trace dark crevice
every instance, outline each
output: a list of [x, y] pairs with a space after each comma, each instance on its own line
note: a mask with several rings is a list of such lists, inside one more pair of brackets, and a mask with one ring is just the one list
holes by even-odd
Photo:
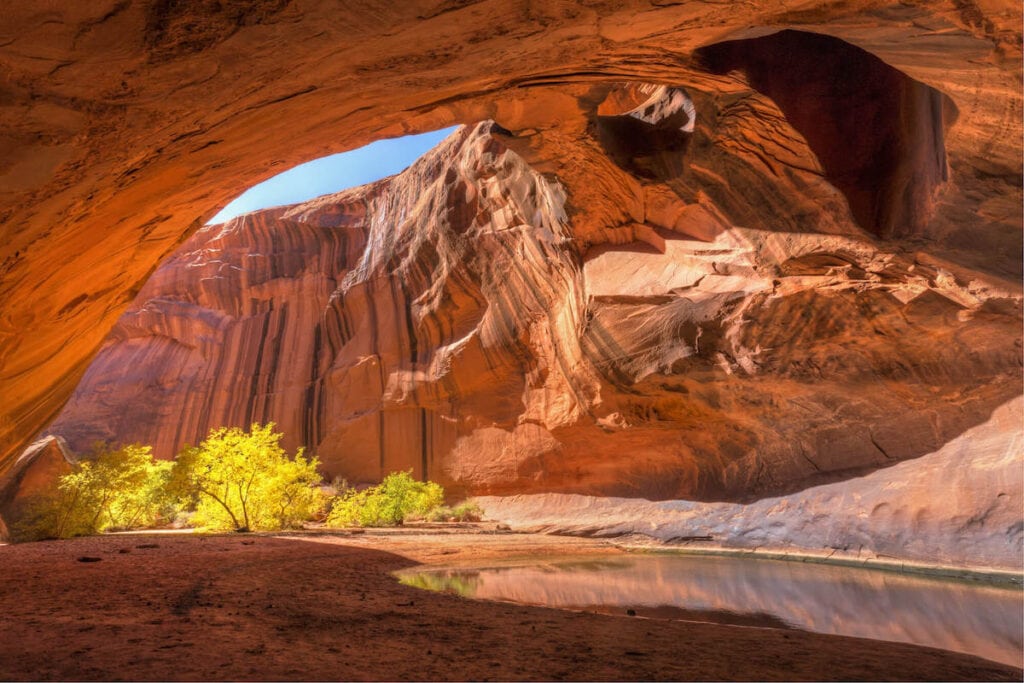
[[957, 109], [947, 96], [895, 69], [865, 50], [830, 36], [786, 29], [766, 37], [724, 42], [701, 48], [695, 53], [704, 67], [715, 74], [743, 71], [751, 87], [772, 99], [797, 131], [802, 134], [819, 159], [828, 179], [845, 195], [855, 219], [861, 227], [882, 238], [923, 235], [932, 212], [936, 188], [948, 178], [944, 141], [945, 129], [956, 119]]
[[593, 123], [595, 136], [616, 164], [636, 177], [653, 181], [665, 181], [680, 177], [684, 170], [684, 159], [692, 136], [693, 122], [693, 109], [688, 96], [679, 88], [666, 88], [662, 94], [632, 111], [621, 115], [598, 115]]

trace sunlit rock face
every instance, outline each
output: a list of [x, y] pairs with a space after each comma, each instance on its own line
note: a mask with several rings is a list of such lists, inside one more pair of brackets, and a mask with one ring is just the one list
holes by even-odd
[[[747, 501], [859, 475], [937, 450], [1020, 392], [1019, 295], [999, 282], [908, 244], [877, 240], [878, 225], [863, 226], [807, 139], [775, 103], [736, 75], [678, 87], [634, 83], [585, 87], [552, 128], [537, 122], [553, 113], [528, 107], [508, 119], [463, 129], [398, 177], [292, 207], [267, 210], [202, 230], [154, 275], [116, 327], [65, 411], [51, 428], [79, 448], [95, 439], [153, 443], [160, 458], [201, 439], [211, 427], [274, 420], [292, 447], [303, 446], [320, 456], [326, 474], [362, 483], [405, 468], [461, 491], [492, 495], [543, 491], [615, 496]], [[918, 114], [897, 104], [877, 122], [884, 127]], [[914, 167], [919, 151], [912, 145], [894, 153], [896, 168]], [[940, 102], [941, 94], [910, 81], [906, 86]]]
[[[617, 131], [594, 118], [620, 115], [644, 99], [625, 95], [591, 116], [604, 99], [589, 92], [597, 84], [628, 80], [684, 87], [697, 103], [696, 138], [689, 143], [660, 130], [691, 158], [702, 144], [701, 120], [718, 122], [716, 140], [734, 123], [729, 149], [779, 173], [776, 191], [758, 191], [729, 167], [688, 166], [706, 201], [687, 195], [687, 205], [725, 207], [725, 222], [768, 232], [808, 215], [810, 230], [827, 231], [818, 208], [827, 194], [804, 182], [819, 167], [790, 152], [788, 127], [775, 124], [780, 112], [799, 130], [802, 115], [824, 127], [800, 131], [863, 228], [879, 236], [919, 240], [893, 248], [907, 259], [917, 250], [978, 272], [1018, 291], [1021, 271], [1021, 7], [1010, 1], [958, 2], [729, 3], [696, 1], [532, 2], [522, 0], [313, 3], [255, 0], [239, 3], [99, 0], [83, 4], [25, 0], [7, 6], [0, 21], [0, 383], [0, 474], [61, 409], [105, 337], [159, 263], [241, 189], [292, 165], [384, 137], [493, 118], [515, 135], [508, 142], [537, 170], [559, 176], [567, 195], [568, 229], [580, 245], [659, 240], [646, 226], [676, 223], [665, 194], [647, 191], [646, 182], [678, 171], [678, 159], [647, 153], [592, 156]], [[759, 39], [786, 28], [840, 38], [948, 97], [959, 112], [954, 125], [942, 97], [884, 78], [879, 107], [866, 103], [880, 88], [839, 77], [841, 106], [813, 105], [794, 85], [820, 97], [838, 93], [811, 72], [849, 51], [833, 46], [804, 60], [812, 40], [791, 37], [785, 51], [758, 42], [709, 53], [709, 45]], [[851, 152], [847, 159], [828, 154], [853, 131], [885, 133], [889, 141], [914, 144], [911, 156], [894, 160], [884, 147], [876, 162]], [[943, 176], [935, 134], [941, 108], [947, 172]], [[880, 69], [844, 64], [844, 72], [874, 81]], [[878, 125], [872, 116], [890, 114], [902, 102], [901, 124]], [[620, 162], [637, 182], [625, 185], [608, 175]], [[861, 101], [842, 126], [824, 119]], [[775, 100], [777, 106], [749, 96], [749, 85]], [[699, 225], [717, 231], [714, 214]], [[924, 183], [912, 189], [896, 184], [909, 179]], [[979, 279], [956, 270], [960, 283]]]
[[514, 525], [516, 529], [613, 537], [634, 534], [699, 548], [716, 547], [798, 553], [812, 552], [838, 560], [859, 562], [871, 559], [890, 563], [895, 559], [955, 566], [988, 567], [1020, 572], [1023, 568], [1024, 517], [1020, 502], [1024, 497], [1021, 463], [1022, 440], [1019, 427], [1024, 419], [1024, 401], [1019, 396], [998, 407], [987, 421], [971, 428], [932, 453], [866, 475], [748, 504], [637, 500], [560, 494], [539, 494], [477, 499], [491, 518]]
[[[489, 135], [491, 124], [464, 130], [401, 176], [294, 207], [258, 213], [204, 229], [154, 275], [88, 372], [82, 386], [52, 430], [70, 434], [76, 446], [97, 439], [121, 441], [129, 437], [153, 444], [157, 455], [170, 458], [183, 443], [198, 443], [211, 427], [274, 420], [292, 445], [305, 445], [322, 459], [326, 472], [364, 482], [405, 467], [440, 475], [447, 455], [468, 447], [458, 438], [478, 434], [501, 447], [516, 428], [526, 400], [536, 419], [554, 423], [577, 420], [585, 402], [565, 397], [569, 384], [583, 381], [571, 372], [558, 374], [558, 363], [567, 358], [582, 366], [577, 331], [585, 305], [578, 287], [579, 265], [566, 232], [563, 188], [535, 173]], [[597, 379], [593, 375], [581, 390], [587, 404], [595, 399]], [[524, 449], [538, 449], [528, 425], [518, 438]]]
[[[162, 458], [216, 426], [275, 420], [289, 443], [319, 454], [326, 474], [362, 483], [406, 467], [464, 493], [545, 495], [525, 518], [568, 500], [606, 515], [599, 496], [682, 500], [664, 520], [665, 531], [707, 519], [712, 535], [807, 548], [836, 548], [945, 561], [1003, 564], [1020, 545], [1020, 423], [1004, 415], [1021, 388], [1021, 80], [1019, 3], [787, 3], [521, 2], [290, 3], [26, 2], [8, 8], [0, 22], [0, 222], [0, 479], [11, 482], [18, 452], [56, 415], [85, 372], [85, 380], [52, 428], [81, 452], [95, 439], [152, 442]], [[271, 210], [193, 234], [215, 210], [244, 187], [302, 161], [385, 137], [454, 124], [471, 125], [402, 176], [301, 206]], [[999, 453], [974, 449], [983, 426], [985, 443], [1011, 443]], [[618, 522], [631, 516], [616, 499]]]

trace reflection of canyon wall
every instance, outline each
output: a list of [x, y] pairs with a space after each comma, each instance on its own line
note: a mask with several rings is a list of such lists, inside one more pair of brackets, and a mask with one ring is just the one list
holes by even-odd
[[[681, 557], [668, 555], [583, 561], [555, 560], [549, 563], [481, 569], [435, 570], [423, 577], [434, 587], [452, 588], [468, 597], [569, 608], [618, 607], [619, 615], [629, 608], [669, 606], [690, 610], [769, 615], [799, 629], [889, 641], [907, 642], [968, 653], [1016, 666], [1020, 663], [1022, 640], [1021, 592], [1016, 586], [997, 587], [817, 564], [759, 561], [721, 557]], [[407, 578], [414, 586], [421, 573], [410, 573]]]
[[[473, 493], [556, 492], [712, 500], [748, 500], [851, 477], [936, 451], [1021, 391], [1019, 297], [1007, 283], [951, 262], [922, 242], [881, 241], [871, 233], [927, 235], [936, 197], [956, 189], [942, 184], [944, 109], [955, 109], [936, 92], [833, 40], [839, 55], [906, 85], [868, 118], [900, 147], [878, 173], [915, 185], [904, 203], [874, 191], [868, 166], [833, 179], [856, 125], [864, 110], [848, 108], [851, 121], [801, 132], [785, 113], [795, 82], [774, 83], [778, 106], [737, 73], [695, 75], [686, 89], [637, 85], [578, 87], [557, 105], [529, 103], [497, 122], [464, 129], [398, 177], [293, 207], [268, 210], [202, 230], [157, 271], [117, 326], [52, 430], [80, 449], [94, 439], [152, 442], [161, 458], [201, 439], [210, 427], [274, 420], [293, 446], [304, 445], [320, 456], [327, 474], [365, 482], [404, 467]], [[814, 95], [831, 97], [828, 74], [807, 73]], [[900, 135], [930, 125], [929, 145]]]

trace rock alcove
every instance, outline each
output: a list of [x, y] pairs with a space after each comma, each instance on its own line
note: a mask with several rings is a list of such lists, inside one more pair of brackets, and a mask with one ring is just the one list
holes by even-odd
[[[682, 29], [684, 8], [651, 8], [652, 27], [595, 9], [598, 29], [568, 15], [550, 19], [540, 31], [566, 30], [579, 57], [560, 55], [512, 32], [473, 42], [447, 22], [459, 60], [437, 51], [409, 58], [409, 32], [440, 18], [393, 18], [395, 34], [358, 22], [346, 30], [381, 41], [381, 63], [363, 64], [351, 53], [299, 83], [291, 75], [266, 79], [274, 88], [246, 95], [231, 86], [210, 102], [210, 89], [240, 75], [232, 60], [253, 52], [247, 84], [282, 69], [259, 56], [312, 25], [314, 15], [284, 6], [262, 9], [237, 27], [179, 41], [177, 15], [151, 22], [146, 44], [126, 49], [140, 73], [106, 89], [109, 111], [158, 113], [152, 97], [177, 87], [167, 132], [141, 115], [109, 127], [152, 153], [130, 155], [127, 142], [98, 155], [95, 178], [57, 160], [112, 138], [87, 110], [88, 136], [50, 145], [58, 175], [12, 196], [4, 221], [18, 226], [3, 253], [5, 373], [6, 476], [26, 439], [45, 425], [77, 447], [94, 437], [151, 442], [163, 458], [216, 425], [275, 419], [292, 441], [318, 452], [328, 473], [363, 482], [408, 466], [461, 492], [581, 494], [744, 503], [842, 481], [938, 451], [1021, 393], [1019, 261], [1019, 210], [1019, 149], [996, 149], [992, 119], [1020, 129], [985, 93], [1005, 93], [1020, 71], [997, 58], [963, 69], [965, 54], [1006, 54], [1008, 42], [929, 4], [872, 19], [886, 30], [863, 31], [865, 8], [756, 19], [736, 10], [715, 35]], [[228, 176], [252, 175], [251, 145], [276, 161], [316, 146], [315, 135], [344, 122], [346, 144], [458, 122], [467, 126], [403, 175], [331, 197], [247, 216], [217, 230], [197, 229]], [[28, 66], [19, 65], [8, 99], [29, 122]], [[270, 139], [281, 119], [300, 123], [294, 152]], [[48, 74], [46, 101], [71, 103], [69, 82]], [[311, 38], [294, 59], [316, 64], [330, 49]], [[360, 95], [346, 72], [375, 74], [376, 88]], [[946, 68], [948, 35], [958, 35], [956, 69]], [[147, 271], [192, 232], [187, 242], [147, 279]], [[928, 26], [929, 42], [915, 42], [910, 26]], [[365, 104], [335, 114], [346, 95]], [[43, 291], [35, 309], [23, 303], [30, 291]], [[447, 12], [468, 21], [473, 4]], [[64, 69], [80, 75], [89, 63], [73, 62]], [[38, 344], [26, 345], [27, 329], [39, 330]]]
[[820, 162], [829, 181], [842, 191], [859, 226], [880, 237], [913, 236], [926, 232], [937, 188], [948, 179], [944, 140], [946, 129], [956, 121], [957, 109], [952, 100], [938, 90], [917, 81], [856, 46], [830, 36], [789, 30], [760, 37], [719, 43], [699, 49], [695, 55], [715, 74], [741, 70], [753, 88], [770, 98], [806, 140]]

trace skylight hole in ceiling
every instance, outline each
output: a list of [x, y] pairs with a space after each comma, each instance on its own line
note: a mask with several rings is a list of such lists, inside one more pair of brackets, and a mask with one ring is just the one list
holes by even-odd
[[357, 149], [316, 159], [294, 167], [250, 188], [228, 204], [209, 221], [208, 225], [222, 223], [243, 214], [270, 207], [300, 203], [317, 197], [373, 182], [401, 172], [451, 134], [458, 127], [451, 127], [431, 132], [377, 141]]

